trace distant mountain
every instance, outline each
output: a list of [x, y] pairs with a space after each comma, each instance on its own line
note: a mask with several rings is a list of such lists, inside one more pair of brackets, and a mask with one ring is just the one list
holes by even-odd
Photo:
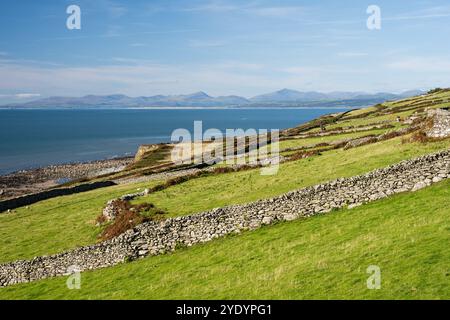
[[254, 97], [249, 100], [252, 102], [268, 103], [279, 102], [304, 102], [321, 101], [352, 100], [365, 100], [380, 99], [384, 101], [387, 100], [398, 99], [411, 96], [419, 95], [426, 92], [416, 90], [414, 91], [408, 91], [400, 94], [384, 93], [379, 93], [371, 94], [363, 92], [338, 92], [324, 93], [312, 91], [307, 92], [303, 92], [287, 89], [282, 89], [282, 90]]
[[275, 92], [257, 96], [250, 99], [238, 96], [225, 96], [213, 97], [204, 92], [200, 92], [184, 95], [162, 95], [134, 97], [119, 94], [102, 96], [96, 95], [89, 95], [82, 97], [51, 97], [25, 103], [8, 105], [3, 107], [18, 108], [121, 108], [146, 107], [242, 107], [249, 106], [255, 107], [308, 106], [319, 106], [324, 107], [328, 106], [345, 105], [352, 106], [365, 105], [423, 94], [425, 92], [419, 91], [410, 91], [399, 94], [385, 93], [370, 94], [362, 92], [338, 92], [324, 93], [312, 91], [304, 92], [286, 89]]
[[82, 97], [51, 97], [21, 104], [10, 105], [10, 107], [34, 108], [75, 108], [98, 107], [102, 108], [145, 107], [191, 107], [195, 106], [202, 107], [217, 107], [241, 105], [249, 102], [247, 99], [236, 96], [230, 96], [212, 97], [203, 92], [198, 92], [187, 95], [173, 95], [169, 96], [159, 95], [147, 97], [129, 97], [125, 95], [111, 95], [103, 96], [89, 95]]
[[253, 102], [286, 102], [309, 101], [313, 101], [326, 100], [328, 95], [322, 93], [316, 92], [301, 92], [293, 90], [287, 89], [282, 89], [282, 90], [271, 93], [266, 94], [257, 96], [250, 99]]
[[421, 90], [409, 90], [411, 91], [406, 91], [400, 94], [403, 98], [406, 98], [426, 94], [426, 92]]

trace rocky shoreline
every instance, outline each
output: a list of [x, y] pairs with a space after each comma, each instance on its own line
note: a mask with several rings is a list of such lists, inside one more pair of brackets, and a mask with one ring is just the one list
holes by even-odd
[[119, 158], [67, 164], [55, 165], [29, 170], [24, 170], [0, 176], [0, 200], [6, 199], [39, 192], [62, 184], [62, 183], [85, 178], [90, 178], [101, 175], [120, 171], [133, 162], [134, 157]]

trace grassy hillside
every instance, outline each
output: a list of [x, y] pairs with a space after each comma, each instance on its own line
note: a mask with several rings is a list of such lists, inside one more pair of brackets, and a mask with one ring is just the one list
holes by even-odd
[[102, 209], [108, 200], [132, 192], [136, 192], [137, 189], [156, 184], [159, 181], [153, 181], [149, 183], [108, 187], [79, 194], [55, 198], [17, 209], [12, 214], [0, 214], [0, 263], [21, 259], [30, 259], [36, 256], [54, 254], [79, 246], [88, 245], [96, 242], [101, 229], [96, 226], [95, 219], [102, 213]]
[[[83, 274], [83, 290], [67, 291], [64, 277], [0, 290], [0, 298], [150, 298], [155, 299], [212, 298], [273, 298], [277, 299], [324, 298], [449, 298], [450, 286], [449, 212], [450, 198], [450, 181], [446, 182], [413, 194], [404, 194], [352, 210], [342, 210], [334, 214], [264, 228], [255, 232], [218, 240], [208, 244], [178, 251], [172, 255], [153, 257], [108, 269]], [[331, 145], [343, 140], [387, 133], [409, 126], [404, 120], [413, 115], [424, 115], [424, 108], [449, 107], [450, 90], [383, 104], [342, 114], [328, 115], [283, 132], [280, 147], [283, 155], [293, 155], [289, 148], [304, 148], [308, 151], [317, 150], [316, 144], [326, 145], [319, 153], [311, 157], [281, 164], [277, 175], [261, 176], [258, 169], [204, 176], [181, 183], [137, 199], [133, 203], [151, 202], [172, 217], [194, 213], [218, 207], [249, 202], [338, 178], [357, 175], [404, 160], [450, 147], [450, 139], [412, 143], [406, 135], [346, 150], [342, 146], [336, 149]], [[131, 183], [43, 201], [0, 217], [0, 263], [57, 253], [73, 248], [97, 242], [103, 227], [97, 227], [95, 221], [108, 200], [164, 182], [152, 181], [145, 183]], [[139, 161], [114, 177], [142, 175], [167, 164], [168, 149], [161, 146], [155, 151], [144, 153]], [[378, 265], [382, 269], [383, 289], [375, 291], [367, 290], [365, 283], [367, 278], [366, 269], [370, 265]], [[111, 175], [97, 179], [111, 179]], [[327, 127], [322, 133], [321, 124]]]
[[196, 179], [138, 199], [135, 203], [150, 202], [174, 216], [189, 214], [227, 205], [244, 203], [281, 194], [291, 190], [324, 182], [341, 177], [347, 177], [360, 174], [424, 154], [450, 147], [450, 140], [426, 144], [414, 143], [402, 145], [401, 138], [394, 139], [349, 150], [335, 150], [324, 153], [320, 156], [282, 164], [278, 173], [273, 176], [261, 176], [259, 170], [246, 171]]
[[[342, 210], [331, 214], [285, 223], [178, 251], [174, 254], [149, 258], [107, 269], [82, 273], [82, 290], [67, 290], [64, 278], [57, 278], [29, 284], [0, 289], [0, 299], [162, 299], [356, 299], [360, 298], [381, 299], [450, 299], [450, 248], [448, 244], [450, 240], [450, 180], [415, 193], [403, 194], [351, 210]], [[370, 264], [381, 267], [382, 285], [380, 290], [367, 290], [366, 283], [368, 276], [366, 269]]]
[[[139, 199], [135, 202], [150, 202], [169, 213], [169, 217], [188, 214], [232, 204], [244, 203], [281, 194], [294, 189], [316, 184], [336, 178], [356, 175], [423, 154], [450, 147], [450, 140], [423, 145], [418, 143], [404, 144], [403, 145], [399, 138], [348, 150], [333, 150], [316, 157], [282, 164], [278, 174], [273, 176], [261, 176], [259, 170], [253, 170], [195, 179]], [[14, 214], [0, 215], [0, 263], [21, 259], [30, 259], [36, 256], [52, 254], [76, 247], [97, 242], [102, 229], [95, 226], [95, 220], [100, 214], [107, 201], [124, 194], [155, 185], [158, 181], [113, 187], [96, 190], [85, 193], [47, 200], [30, 206], [17, 209]]]
[[[173, 216], [184, 215], [222, 206], [248, 202], [281, 194], [285, 192], [337, 178], [357, 175], [413, 157], [450, 147], [450, 139], [438, 142], [420, 143], [402, 143], [402, 137], [347, 150], [340, 149], [327, 151], [318, 156], [282, 164], [278, 174], [273, 176], [261, 176], [259, 169], [198, 178], [139, 199], [135, 202], [151, 202]], [[27, 208], [20, 208], [10, 215], [0, 215], [0, 263], [20, 259], [30, 259], [36, 256], [56, 253], [79, 246], [95, 243], [102, 230], [95, 226], [95, 220], [108, 200], [124, 194], [155, 185], [157, 181], [146, 183], [132, 184], [102, 189], [80, 194], [48, 200], [32, 205]], [[396, 122], [397, 115], [411, 114], [422, 109], [424, 104], [431, 107], [442, 105], [441, 101], [450, 99], [450, 91], [397, 102], [389, 102], [384, 105], [350, 112], [341, 117], [334, 115], [339, 119], [327, 127], [328, 131], [338, 127], [349, 130], [360, 125], [367, 126], [368, 130], [362, 132], [338, 133], [323, 137], [307, 136], [318, 132], [316, 127], [299, 132], [304, 136], [289, 136], [281, 142], [280, 149], [309, 146], [320, 143], [331, 143], [345, 139], [362, 137], [371, 134], [380, 134], [394, 130], [403, 124]], [[145, 161], [139, 163], [139, 170], [147, 171], [144, 162], [148, 160], [150, 166], [154, 166], [152, 153]], [[394, 128], [370, 129], [374, 125], [383, 121]], [[333, 115], [326, 118], [333, 119]]]

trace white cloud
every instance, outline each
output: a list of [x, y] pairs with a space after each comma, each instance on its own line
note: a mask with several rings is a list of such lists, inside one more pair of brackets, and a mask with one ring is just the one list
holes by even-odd
[[272, 17], [281, 17], [279, 18], [286, 17], [298, 17], [306, 11], [304, 7], [296, 6], [280, 6], [276, 7], [265, 7], [249, 9], [248, 12], [256, 14], [261, 16]]
[[35, 98], [42, 96], [40, 94], [26, 93], [19, 93], [14, 96], [20, 99], [24, 99]]
[[21, 99], [26, 99], [37, 98], [41, 97], [41, 94], [31, 93], [20, 93], [16, 94], [0, 94], [0, 98], [4, 98]]
[[143, 43], [133, 43], [129, 45], [132, 47], [144, 47], [148, 45], [144, 43]]
[[122, 57], [114, 57], [109, 60], [105, 60], [108, 61], [110, 61], [116, 63], [118, 63], [124, 65], [137, 65], [154, 66], [158, 66], [158, 65], [155, 61], [147, 59], [138, 59]]
[[218, 63], [217, 62], [216, 67], [220, 69], [225, 69], [239, 71], [258, 71], [262, 70], [266, 68], [264, 65], [255, 63], [245, 63], [237, 61], [224, 61], [226, 62]]
[[[450, 70], [450, 63], [444, 60], [433, 67], [434, 62], [419, 60], [394, 61], [389, 65], [368, 65], [363, 68], [351, 68], [347, 66], [330, 64], [322, 65], [307, 64], [290, 66], [265, 65], [252, 62], [232, 61], [217, 61], [203, 64], [173, 65], [158, 64], [151, 60], [133, 59], [117, 57], [103, 65], [88, 67], [76, 67], [28, 64], [0, 60], [0, 92], [4, 93], [22, 91], [24, 99], [29, 94], [38, 92], [43, 96], [61, 95], [66, 96], [80, 96], [88, 94], [102, 94], [121, 93], [133, 96], [189, 93], [199, 91], [205, 91], [212, 95], [233, 95], [251, 96], [280, 89], [285, 87], [300, 90], [333, 91], [398, 91], [408, 88], [420, 88], [438, 86], [445, 86], [445, 80], [450, 84], [449, 72], [429, 72], [426, 76], [404, 78], [404, 73], [396, 70], [413, 67], [417, 70]], [[380, 81], [384, 81], [381, 88]]]
[[435, 7], [430, 7], [415, 11], [413, 11], [393, 16], [384, 18], [384, 20], [398, 21], [405, 20], [431, 19], [436, 18], [441, 18], [450, 17], [450, 6], [433, 6]]
[[261, 5], [259, 1], [254, 1], [248, 2], [244, 4], [237, 4], [233, 2], [216, 0], [208, 1], [196, 6], [187, 7], [182, 9], [184, 11], [197, 11], [202, 12], [217, 13], [238, 12], [253, 15], [257, 15], [267, 17], [273, 17], [282, 18], [290, 16], [298, 16], [305, 12], [305, 7], [299, 6], [267, 6]]
[[222, 47], [227, 45], [227, 42], [222, 40], [190, 40], [189, 42], [189, 46], [193, 48], [201, 48], [218, 47]]
[[184, 8], [181, 10], [186, 11], [203, 11], [216, 13], [220, 13], [234, 11], [243, 9], [248, 7], [248, 5], [237, 5], [224, 1], [215, 0], [213, 1], [206, 2], [197, 6], [193, 6]]
[[369, 55], [368, 53], [360, 52], [341, 52], [337, 54], [337, 55], [341, 57], [352, 58], [361, 57], [365, 57]]
[[424, 72], [428, 73], [432, 72], [439, 73], [450, 73], [450, 60], [448, 59], [437, 57], [426, 57], [428, 58], [420, 57], [405, 57], [403, 59], [391, 62], [387, 64], [388, 68], [397, 70], [419, 72]]

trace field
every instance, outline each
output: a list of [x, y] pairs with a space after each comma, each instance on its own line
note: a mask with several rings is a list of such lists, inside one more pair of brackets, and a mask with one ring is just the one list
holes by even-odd
[[[284, 223], [175, 252], [174, 254], [149, 258], [107, 269], [83, 273], [81, 290], [68, 290], [64, 278], [57, 278], [36, 283], [0, 289], [0, 299], [363, 299], [450, 299], [450, 271], [448, 263], [450, 259], [450, 223], [448, 218], [450, 201], [450, 182], [446, 181], [430, 188], [411, 194], [403, 194], [351, 210], [342, 210], [334, 213], [288, 223]], [[378, 290], [368, 290], [366, 284], [369, 275], [365, 271], [370, 264], [381, 267], [382, 287]]]

